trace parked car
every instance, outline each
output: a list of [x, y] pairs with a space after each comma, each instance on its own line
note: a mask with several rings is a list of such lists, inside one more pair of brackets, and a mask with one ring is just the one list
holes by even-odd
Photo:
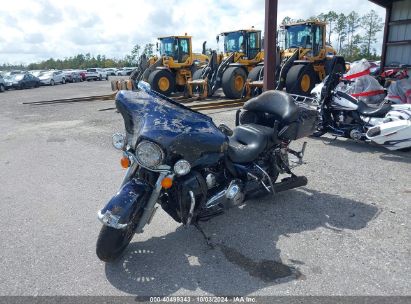
[[4, 79], [1, 75], [0, 73], [0, 93], [4, 92], [6, 89], [6, 84]]
[[83, 80], [79, 72], [72, 70], [67, 70], [63, 72], [63, 73], [66, 79], [66, 82], [71, 82], [71, 83], [83, 81]]
[[134, 69], [135, 68], [124, 67], [126, 68], [122, 68], [117, 71], [117, 75], [120, 76], [129, 76]]
[[105, 69], [108, 75], [111, 76], [115, 76], [117, 71], [117, 69], [113, 68], [107, 68]]
[[57, 83], [65, 84], [66, 82], [66, 78], [63, 72], [62, 71], [50, 70], [51, 71], [47, 71], [40, 74], [39, 77], [41, 84], [46, 85], [50, 85], [52, 86], [56, 84]]
[[22, 73], [20, 74], [13, 74], [6, 77], [5, 76], [5, 81], [6, 89], [16, 88], [17, 89], [21, 89], [39, 87], [40, 85], [40, 79], [34, 76], [29, 73]]
[[82, 80], [83, 81], [87, 80], [86, 79], [86, 75], [87, 71], [85, 70], [78, 70], [77, 72], [79, 73]]
[[85, 77], [86, 75], [86, 80], [100, 80], [104, 79], [108, 80], [108, 76], [107, 72], [103, 69], [99, 68], [90, 68], [89, 70], [88, 68]]
[[36, 77], [39, 77], [40, 75], [41, 74], [47, 71], [45, 70], [33, 70], [29, 71], [29, 73]]

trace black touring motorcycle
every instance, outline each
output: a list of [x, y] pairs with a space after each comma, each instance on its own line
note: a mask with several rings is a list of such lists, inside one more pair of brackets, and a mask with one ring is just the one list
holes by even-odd
[[[294, 175], [291, 170], [292, 165], [301, 164], [306, 143], [299, 153], [289, 148], [291, 141], [310, 135], [316, 130], [318, 117], [317, 111], [296, 103], [290, 95], [280, 91], [268, 91], [246, 102], [242, 110], [238, 111], [236, 117], [236, 128], [232, 130], [224, 125], [216, 126], [210, 117], [190, 109], [151, 90], [146, 83], [140, 82], [138, 91], [120, 91], [116, 97], [116, 106], [124, 120], [126, 134], [113, 134], [113, 146], [123, 151], [122, 165], [128, 169], [119, 191], [97, 215], [103, 225], [97, 241], [96, 254], [102, 260], [108, 262], [117, 258], [129, 244], [134, 234], [143, 232], [143, 227], [150, 222], [159, 204], [175, 221], [188, 225], [207, 220], [214, 216], [222, 213], [227, 208], [241, 204], [245, 199], [254, 195], [265, 193], [270, 194], [306, 185], [307, 177]], [[279, 174], [289, 174], [289, 176], [276, 183]], [[295, 162], [291, 165], [291, 157]]]

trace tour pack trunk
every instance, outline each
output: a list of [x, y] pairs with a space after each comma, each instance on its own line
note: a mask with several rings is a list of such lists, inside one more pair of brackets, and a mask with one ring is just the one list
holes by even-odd
[[318, 111], [310, 108], [310, 107], [300, 104], [298, 106], [299, 115], [297, 120], [287, 125], [280, 130], [278, 136], [281, 139], [291, 140], [295, 140], [312, 135], [316, 130], [317, 125], [319, 120], [319, 115]]

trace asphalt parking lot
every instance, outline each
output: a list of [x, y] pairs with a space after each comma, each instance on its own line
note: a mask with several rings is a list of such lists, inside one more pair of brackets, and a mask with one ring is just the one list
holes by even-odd
[[[306, 164], [295, 171], [307, 176], [309, 181], [306, 187], [278, 194], [274, 197], [251, 201], [201, 225], [215, 247], [208, 246], [200, 233], [194, 228], [182, 228], [163, 212], [158, 212], [143, 234], [136, 235], [123, 257], [114, 264], [104, 264], [95, 256], [95, 243], [101, 226], [95, 214], [117, 190], [124, 173], [119, 164], [121, 154], [111, 147], [111, 133], [123, 130], [121, 116], [111, 109], [114, 101], [104, 101], [36, 106], [22, 105], [22, 102], [110, 93], [109, 81], [68, 84], [29, 90], [11, 91], [0, 94], [0, 202], [2, 219], [0, 238], [0, 295], [212, 295], [410, 295], [410, 256], [411, 152], [392, 152], [373, 145], [328, 137], [321, 139], [307, 139]], [[224, 122], [233, 127], [235, 110], [226, 110], [211, 114], [216, 123]]]

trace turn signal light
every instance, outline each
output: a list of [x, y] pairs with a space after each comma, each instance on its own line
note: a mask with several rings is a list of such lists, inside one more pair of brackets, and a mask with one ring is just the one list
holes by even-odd
[[161, 185], [164, 189], [168, 189], [172, 187], [172, 179], [170, 177], [166, 177], [161, 181]]
[[127, 169], [130, 165], [130, 161], [128, 157], [124, 156], [123, 156], [120, 161], [122, 168]]

